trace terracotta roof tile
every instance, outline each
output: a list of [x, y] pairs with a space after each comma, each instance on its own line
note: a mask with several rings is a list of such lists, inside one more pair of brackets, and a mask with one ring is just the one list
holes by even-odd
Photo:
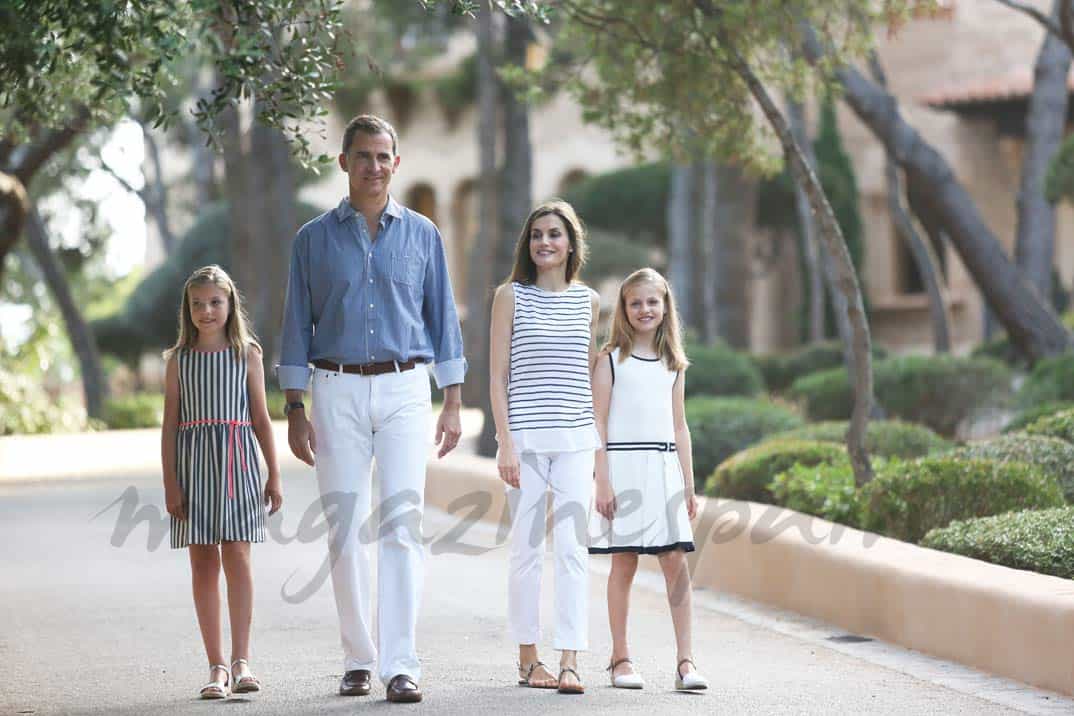
[[[936, 109], [955, 109], [969, 105], [1028, 99], [1031, 93], [1033, 84], [1033, 71], [1031, 67], [1021, 67], [1001, 76], [979, 79], [950, 85], [916, 97], [918, 102]], [[1074, 91], [1074, 70], [1068, 77], [1068, 89]]]

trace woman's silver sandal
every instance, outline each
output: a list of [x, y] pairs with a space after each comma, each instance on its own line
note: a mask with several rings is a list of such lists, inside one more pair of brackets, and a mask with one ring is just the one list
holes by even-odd
[[[259, 692], [261, 689], [261, 684], [259, 680], [251, 674], [236, 679], [233, 688], [233, 694]], [[236, 659], [232, 664], [232, 674], [234, 674], [236, 665], [241, 664], [248, 667], [248, 663], [246, 659]]]
[[614, 671], [616, 667], [624, 663], [629, 663], [633, 668], [633, 662], [628, 658], [623, 658], [610, 663], [606, 670], [610, 673], [611, 686], [618, 688], [633, 689], [640, 689], [644, 687], [644, 681], [640, 675], [632, 670], [631, 673], [616, 675]]
[[199, 691], [200, 698], [213, 700], [227, 698], [229, 694], [230, 672], [227, 666], [223, 665], [210, 665], [210, 678], [212, 678], [213, 672], [218, 669], [224, 672], [225, 676], [223, 684], [215, 680], [211, 680], [204, 686]]
[[704, 690], [708, 688], [708, 681], [695, 670], [684, 674], [681, 671], [681, 666], [688, 662], [696, 668], [696, 664], [689, 658], [681, 660], [677, 666], [677, 674], [675, 684], [675, 689], [680, 690], [691, 691]]

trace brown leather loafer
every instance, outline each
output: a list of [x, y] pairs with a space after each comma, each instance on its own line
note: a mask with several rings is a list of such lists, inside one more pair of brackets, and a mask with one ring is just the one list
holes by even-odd
[[420, 702], [422, 699], [422, 694], [414, 680], [410, 677], [404, 674], [399, 674], [392, 678], [387, 687], [387, 691], [386, 695], [389, 702], [402, 703], [409, 703]]
[[343, 696], [359, 696], [368, 695], [371, 690], [371, 672], [366, 669], [350, 670], [345, 673], [340, 683], [339, 694]]

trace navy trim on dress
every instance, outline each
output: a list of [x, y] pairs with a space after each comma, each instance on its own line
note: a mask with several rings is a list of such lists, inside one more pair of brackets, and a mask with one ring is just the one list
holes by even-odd
[[652, 358], [647, 358], [639, 356], [635, 354], [631, 354], [631, 357], [641, 361], [648, 362], [658, 362], [662, 359], [660, 357]]
[[631, 553], [652, 555], [680, 549], [687, 553], [695, 551], [695, 547], [693, 541], [685, 541], [662, 546], [647, 547], [635, 546], [619, 546], [606, 548], [588, 547], [589, 554], [602, 554]]
[[676, 452], [676, 444], [673, 442], [608, 442], [606, 445], [606, 450], [611, 451], [645, 451]]

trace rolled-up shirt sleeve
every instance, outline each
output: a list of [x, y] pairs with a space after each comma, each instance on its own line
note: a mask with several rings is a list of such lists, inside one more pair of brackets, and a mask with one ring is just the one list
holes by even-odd
[[432, 371], [439, 388], [463, 383], [468, 363], [464, 357], [462, 334], [449, 277], [443, 242], [438, 230], [432, 228], [433, 238], [424, 278], [424, 293], [422, 315], [433, 349], [435, 363]]
[[277, 367], [278, 384], [282, 390], [305, 390], [310, 377], [309, 354], [313, 331], [313, 323], [309, 285], [308, 242], [305, 233], [300, 231], [293, 242], [281, 335], [281, 346], [280, 363]]

